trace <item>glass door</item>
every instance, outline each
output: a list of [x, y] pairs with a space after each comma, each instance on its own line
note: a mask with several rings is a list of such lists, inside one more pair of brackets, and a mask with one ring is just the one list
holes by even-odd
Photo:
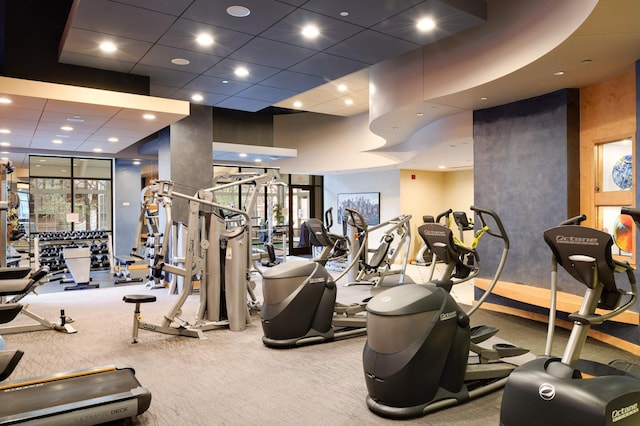
[[290, 185], [289, 210], [289, 225], [290, 223], [289, 253], [293, 255], [311, 255], [311, 246], [307, 229], [302, 226], [305, 221], [312, 217], [315, 211], [315, 190], [314, 186], [308, 185]]

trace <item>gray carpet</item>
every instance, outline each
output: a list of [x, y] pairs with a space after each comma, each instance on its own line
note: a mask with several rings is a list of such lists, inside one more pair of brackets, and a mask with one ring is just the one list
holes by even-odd
[[[4, 335], [7, 347], [24, 349], [25, 355], [11, 378], [16, 379], [109, 364], [133, 365], [139, 382], [152, 392], [152, 402], [149, 411], [128, 423], [142, 425], [383, 425], [401, 422], [381, 418], [370, 412], [365, 404], [366, 388], [363, 376], [361, 356], [366, 336], [324, 344], [285, 350], [270, 349], [261, 344], [262, 331], [258, 314], [254, 315], [252, 325], [238, 333], [223, 329], [206, 332], [207, 340], [165, 335], [141, 330], [138, 345], [130, 342], [133, 306], [121, 301], [124, 294], [155, 294], [158, 302], [143, 305], [142, 314], [145, 320], [159, 322], [177, 296], [167, 294], [166, 290], [151, 290], [139, 284], [116, 287], [104, 285], [98, 289], [68, 292], [52, 291], [38, 296], [30, 295], [22, 301], [31, 304], [32, 310], [52, 319], [56, 319], [61, 308], [72, 318], [79, 333], [68, 335], [52, 331]], [[498, 425], [501, 391], [475, 401], [421, 418], [402, 422], [406, 424], [435, 425]], [[545, 326], [531, 321], [480, 310], [473, 317], [473, 324], [485, 323], [499, 326], [503, 338], [541, 353], [544, 348]], [[631, 360], [634, 356], [590, 340], [584, 355], [593, 359], [623, 358]], [[367, 286], [341, 287], [337, 297], [357, 300], [371, 294]], [[195, 315], [197, 296], [192, 295], [184, 308], [183, 318], [190, 319]], [[566, 333], [561, 332], [561, 339], [566, 340]], [[20, 317], [15, 322], [26, 321]]]

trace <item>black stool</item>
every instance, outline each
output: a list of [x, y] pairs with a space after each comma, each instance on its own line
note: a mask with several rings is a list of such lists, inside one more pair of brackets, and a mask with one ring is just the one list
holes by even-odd
[[145, 303], [156, 302], [156, 296], [152, 295], [144, 295], [136, 294], [134, 295], [125, 295], [122, 300], [127, 303], [136, 303], [135, 307], [133, 321], [133, 326], [132, 343], [137, 343], [138, 332], [139, 326], [139, 322], [141, 318], [140, 311], [140, 304]]

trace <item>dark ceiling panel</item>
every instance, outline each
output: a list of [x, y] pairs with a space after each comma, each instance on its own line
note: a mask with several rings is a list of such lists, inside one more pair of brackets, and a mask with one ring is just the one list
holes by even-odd
[[[279, 72], [279, 69], [266, 66], [256, 65], [255, 63], [249, 64], [245, 62], [228, 59], [224, 59], [218, 63], [206, 72], [205, 75], [223, 78], [229, 80], [239, 80], [250, 83], [257, 83]], [[246, 66], [249, 71], [249, 75], [242, 78], [234, 76], [234, 69], [238, 66]]]
[[361, 62], [339, 57], [324, 53], [318, 53], [312, 57], [292, 67], [291, 70], [298, 72], [321, 77], [330, 80], [336, 79], [367, 67], [368, 64]]
[[133, 6], [149, 9], [159, 12], [169, 14], [175, 16], [180, 16], [192, 2], [192, 0], [154, 0], [152, 3], [147, 0], [119, 0], [119, 2]]
[[107, 34], [116, 34], [122, 37], [150, 42], [154, 42], [166, 32], [175, 20], [174, 16], [161, 13], [145, 8], [131, 6], [108, 0], [91, 0], [91, 7], [86, 8], [78, 7], [73, 18], [73, 27], [86, 29]]
[[256, 112], [268, 107], [271, 106], [271, 103], [267, 102], [250, 99], [247, 99], [239, 97], [231, 97], [214, 105], [218, 107], [237, 110], [241, 110], [251, 112]]
[[207, 0], [196, 0], [185, 12], [183, 17], [216, 26], [255, 35], [259, 34], [293, 11], [295, 7], [277, 1], [269, 0], [244, 0], [241, 5], [249, 8], [251, 12], [248, 16], [241, 18], [231, 16], [225, 11], [229, 6], [238, 5], [237, 1], [229, 0], [219, 0], [215, 1]]
[[241, 62], [260, 64], [279, 69], [285, 69], [313, 55], [317, 51], [262, 38], [256, 38], [251, 41], [240, 48], [230, 55], [229, 58]]
[[[220, 57], [191, 52], [187, 56], [183, 50], [161, 45], [154, 45], [140, 61], [140, 64], [177, 70], [179, 71], [200, 74], [207, 70], [220, 61], [222, 58]], [[175, 58], [188, 59], [191, 63], [184, 65], [177, 65], [171, 62]]]
[[[265, 31], [260, 36], [266, 38], [292, 44], [319, 51], [326, 49], [363, 30], [362, 27], [354, 25], [335, 19], [308, 11], [302, 9], [298, 9]], [[314, 24], [321, 30], [320, 37], [311, 40], [302, 36], [301, 32], [304, 26]]]
[[[411, 7], [416, 4], [425, 2], [424, 0], [376, 1], [374, 6], [372, 1], [352, 0], [310, 0], [303, 5], [303, 8], [352, 23], [364, 27], [370, 27], [399, 13]], [[340, 13], [345, 11], [348, 12], [348, 16], [341, 16]]]
[[[244, 33], [181, 18], [177, 20], [165, 34], [159, 39], [158, 43], [161, 44], [191, 51], [199, 52], [223, 57], [228, 55], [252, 39], [254, 36]], [[215, 41], [213, 45], [204, 47], [197, 44], [194, 39], [199, 33], [207, 33], [214, 37]]]
[[374, 31], [370, 30], [366, 30], [357, 34], [341, 43], [326, 50], [326, 52], [337, 56], [346, 57], [372, 65], [393, 56], [396, 56], [420, 47], [420, 45]]
[[198, 77], [198, 74], [168, 69], [166, 68], [154, 67], [142, 64], [138, 64], [133, 68], [132, 73], [135, 74], [150, 76], [153, 81], [157, 84], [179, 88], [186, 84], [193, 79]]
[[295, 95], [296, 92], [288, 90], [278, 88], [261, 86], [262, 85], [254, 85], [249, 88], [239, 93], [238, 96], [241, 97], [259, 100], [268, 102], [272, 104], [276, 103]]
[[328, 81], [320, 77], [289, 71], [283, 71], [261, 82], [260, 85], [282, 88], [293, 90], [298, 93], [306, 91], [326, 83]]
[[230, 96], [234, 95], [252, 86], [250, 83], [222, 79], [217, 77], [213, 77], [202, 75], [193, 80], [184, 86], [184, 88], [192, 92], [200, 92], [200, 91], [225, 95]]

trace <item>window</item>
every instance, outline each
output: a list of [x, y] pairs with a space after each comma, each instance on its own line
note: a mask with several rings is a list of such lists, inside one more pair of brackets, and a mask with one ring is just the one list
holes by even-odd
[[[112, 160], [59, 157], [30, 156], [30, 219], [34, 232], [85, 230], [112, 230]], [[69, 213], [76, 213], [72, 217]]]

